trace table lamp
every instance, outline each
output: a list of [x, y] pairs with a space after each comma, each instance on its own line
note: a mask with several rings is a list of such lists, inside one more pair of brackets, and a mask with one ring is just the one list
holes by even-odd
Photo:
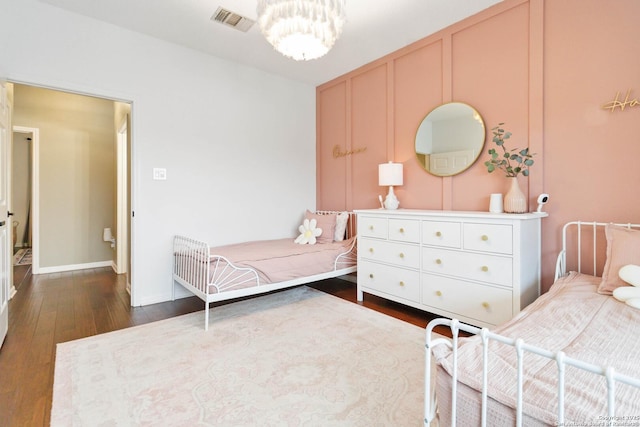
[[379, 186], [389, 186], [389, 191], [384, 202], [384, 207], [387, 209], [397, 209], [400, 203], [394, 193], [393, 186], [403, 185], [403, 164], [390, 162], [379, 165]]

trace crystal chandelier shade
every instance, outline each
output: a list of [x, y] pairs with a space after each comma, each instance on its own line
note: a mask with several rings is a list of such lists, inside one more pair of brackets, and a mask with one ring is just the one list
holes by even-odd
[[279, 52], [285, 56], [299, 61], [316, 59], [326, 54], [332, 47], [341, 34], [343, 26], [346, 20], [344, 0], [258, 0], [257, 7], [258, 23], [263, 34], [269, 43]]

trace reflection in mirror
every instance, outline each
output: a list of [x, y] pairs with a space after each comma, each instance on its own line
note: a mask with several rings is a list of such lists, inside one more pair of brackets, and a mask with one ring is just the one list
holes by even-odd
[[485, 125], [479, 113], [472, 107], [463, 103], [454, 102], [441, 105], [433, 110], [424, 118], [417, 131], [415, 143], [416, 155], [421, 166], [427, 171], [437, 176], [449, 176], [457, 174], [465, 170], [472, 165], [482, 152], [485, 140]]

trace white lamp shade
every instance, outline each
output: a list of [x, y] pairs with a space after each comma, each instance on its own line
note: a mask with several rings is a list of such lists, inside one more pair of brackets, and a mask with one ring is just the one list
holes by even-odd
[[390, 163], [379, 164], [379, 186], [396, 186], [403, 185], [403, 167], [402, 163], [396, 163], [388, 162]]

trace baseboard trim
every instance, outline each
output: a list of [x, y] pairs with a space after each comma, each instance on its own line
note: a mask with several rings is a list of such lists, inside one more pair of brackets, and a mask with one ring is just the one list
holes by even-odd
[[107, 267], [111, 267], [113, 262], [111, 259], [107, 261], [95, 262], [91, 263], [79, 264], [68, 265], [48, 267], [40, 267], [38, 273], [39, 274], [43, 274], [63, 272], [95, 268]]
[[143, 306], [160, 303], [172, 301], [172, 298], [170, 294], [166, 295], [156, 295], [141, 299], [139, 306]]

